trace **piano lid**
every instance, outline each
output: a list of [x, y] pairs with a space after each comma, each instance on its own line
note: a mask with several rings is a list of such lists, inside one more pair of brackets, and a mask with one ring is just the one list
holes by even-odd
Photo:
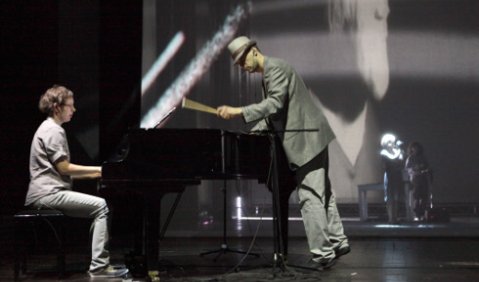
[[103, 178], [156, 179], [166, 178], [189, 179], [256, 178], [262, 178], [266, 177], [269, 164], [269, 140], [264, 136], [257, 136], [226, 131], [218, 129], [132, 129], [123, 141], [123, 146], [116, 157], [103, 164]]

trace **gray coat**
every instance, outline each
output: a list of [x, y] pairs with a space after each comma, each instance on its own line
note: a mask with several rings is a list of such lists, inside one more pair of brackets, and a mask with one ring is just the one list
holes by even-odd
[[[259, 103], [246, 106], [242, 108], [244, 120], [248, 123], [258, 121], [258, 123], [252, 130], [275, 130], [281, 141], [291, 168], [295, 169], [302, 166], [325, 149], [335, 136], [326, 118], [313, 101], [310, 92], [301, 78], [291, 66], [283, 60], [269, 57], [265, 57], [264, 63], [263, 84], [263, 95], [264, 99]], [[296, 131], [294, 130], [317, 129], [316, 131]]]

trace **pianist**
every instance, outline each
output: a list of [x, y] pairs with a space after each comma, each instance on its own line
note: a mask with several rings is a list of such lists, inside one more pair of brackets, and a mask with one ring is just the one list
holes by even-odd
[[[249, 73], [260, 73], [262, 77], [263, 100], [259, 103], [241, 107], [221, 106], [217, 108], [217, 113], [221, 118], [228, 119], [242, 116], [245, 122], [258, 122], [253, 130], [275, 132], [282, 142], [290, 167], [294, 169], [303, 220], [310, 250], [313, 256], [311, 262], [315, 267], [322, 269], [330, 268], [335, 263], [336, 259], [350, 251], [347, 237], [345, 236], [328, 176], [329, 161], [328, 156], [328, 145], [335, 137], [325, 117], [312, 100], [308, 89], [301, 78], [291, 66], [281, 59], [264, 56], [259, 49], [255, 42], [244, 36], [239, 36], [227, 46], [233, 57], [234, 63]], [[318, 129], [314, 131], [307, 131], [302, 129]]]
[[39, 110], [48, 115], [38, 128], [33, 138], [30, 151], [30, 181], [26, 198], [25, 205], [40, 209], [44, 208], [60, 210], [66, 215], [74, 217], [93, 218], [91, 230], [92, 234], [92, 259], [89, 268], [90, 277], [103, 277], [108, 278], [119, 277], [128, 273], [128, 269], [120, 267], [115, 268], [111, 266], [109, 252], [107, 248], [109, 236], [107, 222], [109, 210], [105, 200], [99, 197], [72, 191], [72, 178], [99, 178], [101, 174], [101, 166], [86, 166], [70, 163], [70, 153], [65, 131], [61, 125], [70, 121], [75, 111], [73, 93], [72, 91], [62, 86], [54, 85], [41, 96], [39, 103]]

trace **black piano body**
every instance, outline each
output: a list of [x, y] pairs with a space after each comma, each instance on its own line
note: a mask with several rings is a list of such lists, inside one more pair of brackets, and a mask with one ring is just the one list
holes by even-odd
[[[134, 129], [129, 132], [117, 155], [110, 161], [105, 162], [102, 167], [102, 178], [100, 184], [100, 193], [108, 199], [109, 195], [121, 190], [130, 189], [144, 193], [143, 233], [140, 244], [136, 246], [146, 258], [150, 269], [155, 269], [159, 260], [159, 242], [160, 235], [159, 216], [161, 197], [167, 193], [180, 193], [188, 186], [200, 184], [201, 180], [214, 179], [256, 179], [261, 183], [266, 183], [271, 174], [271, 166], [270, 137], [264, 136], [238, 133], [217, 129]], [[287, 253], [287, 232], [288, 202], [289, 196], [294, 187], [292, 175], [285, 161], [279, 161], [280, 201], [283, 237], [283, 252]], [[278, 153], [280, 160], [285, 158], [281, 148]]]
[[132, 181], [173, 179], [221, 179], [246, 178], [257, 179], [266, 177], [267, 170], [269, 165], [269, 140], [264, 136], [237, 133], [216, 129], [135, 129], [130, 131], [127, 137], [127, 144], [121, 151], [116, 161], [105, 163], [103, 167], [102, 178], [109, 181], [127, 179]]

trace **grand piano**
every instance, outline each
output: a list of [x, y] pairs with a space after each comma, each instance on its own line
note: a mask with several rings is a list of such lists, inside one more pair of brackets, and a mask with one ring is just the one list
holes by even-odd
[[[160, 205], [162, 196], [168, 193], [176, 193], [180, 196], [186, 186], [192, 186], [200, 184], [201, 180], [212, 179], [256, 179], [261, 183], [269, 183], [272, 162], [270, 149], [271, 142], [270, 137], [238, 133], [217, 129], [134, 129], [129, 132], [125, 139], [116, 156], [102, 165], [102, 178], [100, 182], [100, 192], [107, 199], [116, 192], [132, 189], [143, 194], [144, 207], [141, 242], [135, 244], [136, 252], [145, 256], [149, 269], [157, 269], [159, 260], [160, 218]], [[279, 157], [278, 174], [280, 189], [279, 197], [281, 214], [283, 245], [283, 253], [287, 254], [287, 236], [288, 200], [291, 192], [294, 188], [291, 172], [287, 169], [287, 165], [281, 146], [275, 146]]]

